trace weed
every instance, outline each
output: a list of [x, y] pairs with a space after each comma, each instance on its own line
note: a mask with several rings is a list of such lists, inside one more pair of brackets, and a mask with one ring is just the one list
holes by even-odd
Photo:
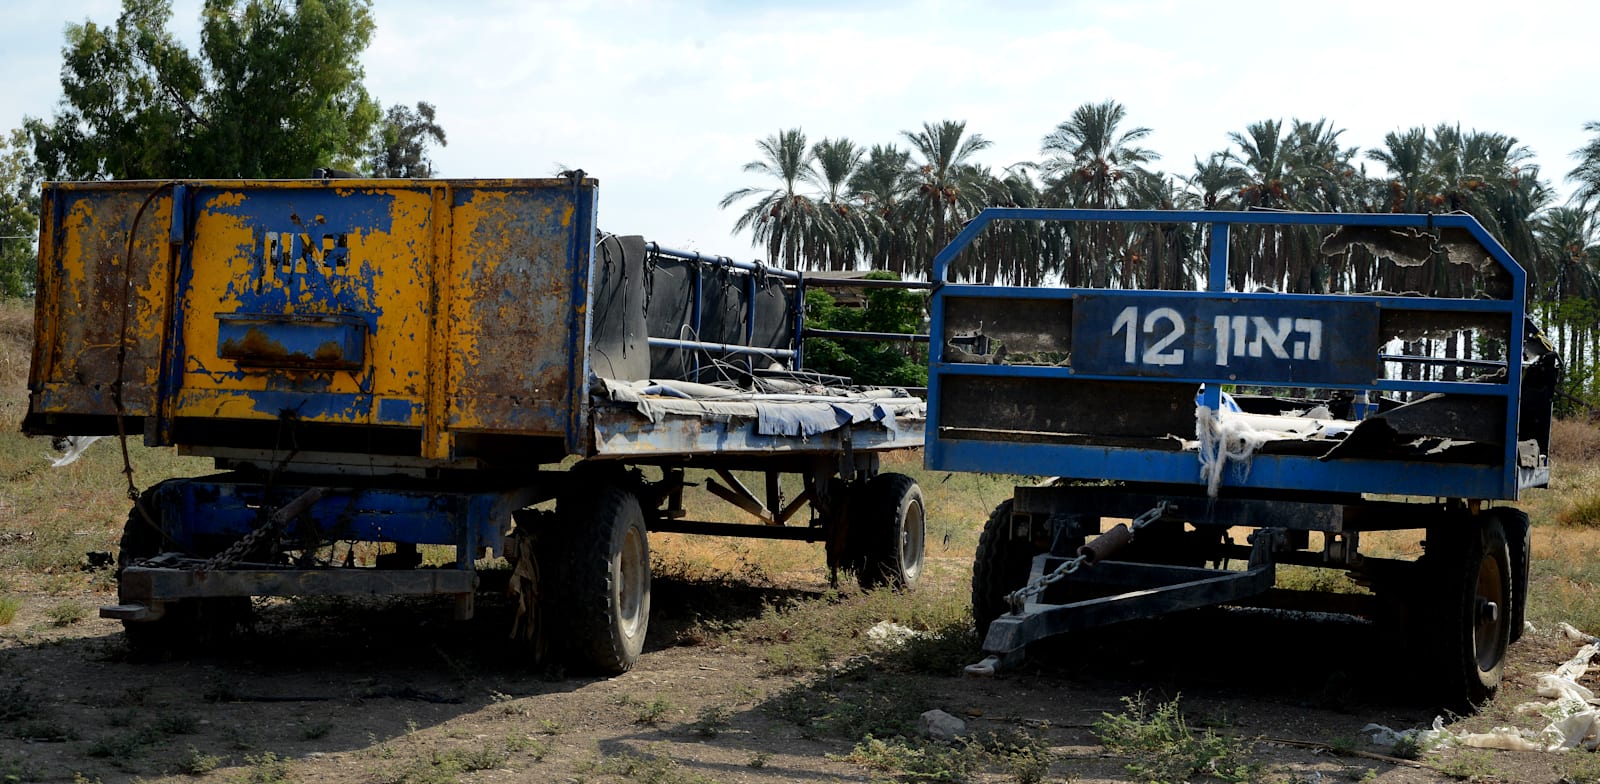
[[150, 726], [150, 731], [159, 735], [168, 736], [195, 734], [199, 728], [199, 717], [193, 714], [174, 712], [164, 712], [155, 717]]
[[78, 739], [78, 734], [74, 729], [52, 720], [44, 720], [36, 719], [20, 723], [15, 730], [15, 736], [20, 739], [45, 742], [60, 742]]
[[250, 767], [245, 781], [249, 784], [283, 784], [289, 781], [290, 763], [288, 759], [277, 755], [270, 750], [259, 755], [247, 755], [244, 760]]
[[331, 730], [333, 726], [331, 722], [323, 721], [315, 722], [303, 722], [300, 727], [300, 735], [303, 740], [316, 740], [325, 737]]
[[708, 706], [700, 712], [696, 720], [687, 725], [688, 729], [697, 735], [706, 738], [714, 738], [731, 726], [731, 710], [724, 706]]
[[136, 711], [132, 709], [117, 710], [109, 711], [104, 714], [108, 725], [117, 728], [124, 728], [132, 726], [138, 715]]
[[434, 752], [431, 758], [431, 765], [436, 769], [464, 773], [492, 769], [503, 763], [510, 756], [505, 750], [487, 744], [476, 748], [454, 749], [442, 752]]
[[45, 615], [52, 625], [59, 628], [69, 626], [77, 623], [88, 617], [88, 610], [80, 603], [70, 600], [58, 604], [46, 611]]
[[553, 736], [561, 734], [565, 729], [559, 722], [552, 719], [541, 719], [538, 723], [538, 731], [543, 734]]
[[862, 742], [857, 744], [843, 759], [868, 769], [887, 773], [918, 781], [951, 782], [967, 782], [979, 771], [984, 755], [981, 747], [965, 742], [952, 745], [922, 741], [909, 741], [902, 738], [884, 740], [869, 736]]
[[135, 756], [154, 740], [148, 733], [140, 731], [128, 731], [102, 737], [94, 741], [87, 747], [86, 752], [90, 757], [125, 760]]
[[1563, 781], [1575, 784], [1594, 784], [1600, 781], [1600, 755], [1592, 754], [1575, 754], [1569, 753], [1560, 755], [1555, 766]]
[[208, 773], [216, 769], [220, 765], [222, 757], [218, 756], [205, 754], [193, 746], [190, 746], [185, 754], [180, 757], [175, 764], [175, 772], [196, 776]]
[[685, 769], [676, 761], [666, 754], [637, 755], [625, 752], [619, 755], [603, 759], [597, 767], [598, 772], [642, 784], [714, 784], [714, 780], [702, 774]]
[[1498, 778], [1498, 772], [1495, 766], [1493, 753], [1486, 749], [1462, 749], [1454, 750], [1448, 754], [1436, 756], [1430, 759], [1438, 771], [1451, 778], [1471, 782], [1481, 782]]
[[1140, 781], [1151, 782], [1186, 780], [1198, 776], [1208, 776], [1229, 782], [1252, 781], [1260, 775], [1259, 765], [1248, 762], [1251, 749], [1237, 740], [1218, 735], [1208, 728], [1196, 734], [1179, 709], [1177, 699], [1150, 708], [1142, 695], [1122, 699], [1127, 710], [1119, 714], [1104, 713], [1091, 729], [1101, 743], [1113, 752], [1131, 757], [1126, 769]]
[[10, 625], [14, 620], [22, 605], [21, 599], [10, 595], [0, 596], [0, 626]]
[[746, 761], [746, 765], [753, 769], [760, 769], [765, 767], [772, 757], [771, 753], [763, 751], [759, 751], [752, 754]]
[[44, 590], [51, 596], [58, 596], [73, 592], [79, 587], [81, 581], [76, 575], [68, 574], [54, 574], [46, 577], [43, 586]]
[[1579, 494], [1565, 505], [1555, 516], [1556, 522], [1565, 527], [1587, 528], [1600, 527], [1600, 492], [1591, 492]]
[[12, 683], [5, 686], [0, 686], [0, 723], [36, 717], [42, 709], [42, 705], [36, 695], [28, 691], [19, 683]]
[[1398, 737], [1390, 755], [1401, 759], [1412, 760], [1418, 759], [1422, 753], [1422, 747], [1415, 734], [1406, 734]]
[[637, 703], [631, 698], [625, 697], [620, 703], [626, 705], [633, 704], [636, 708], [633, 721], [637, 724], [652, 726], [659, 724], [671, 710], [671, 705], [665, 698], [658, 696], [645, 703]]
[[830, 736], [857, 741], [869, 736], [880, 737], [908, 736], [914, 734], [918, 718], [929, 706], [929, 699], [923, 692], [894, 676], [879, 676], [872, 690], [862, 691], [845, 689], [838, 679], [797, 683], [768, 702], [764, 707], [775, 715], [799, 726], [808, 734]]
[[0, 754], [0, 783], [11, 784], [35, 780], [37, 776], [36, 772], [25, 766], [25, 762], [5, 754]]

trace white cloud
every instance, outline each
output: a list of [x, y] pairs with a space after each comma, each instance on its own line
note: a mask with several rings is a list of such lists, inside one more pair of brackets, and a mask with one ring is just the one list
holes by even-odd
[[[373, 7], [378, 31], [364, 59], [368, 87], [384, 104], [432, 101], [451, 143], [433, 156], [444, 176], [535, 177], [552, 175], [557, 164], [582, 167], [602, 180], [601, 217], [608, 230], [644, 233], [664, 243], [750, 257], [745, 240], [727, 236], [737, 211], [716, 208], [723, 193], [757, 182], [739, 168], [757, 155], [755, 141], [786, 127], [803, 127], [812, 139], [844, 135], [862, 144], [903, 143], [898, 133], [927, 121], [958, 118], [996, 143], [980, 160], [996, 169], [1038, 155], [1039, 140], [1081, 103], [1113, 98], [1127, 106], [1130, 123], [1155, 129], [1146, 144], [1163, 155], [1162, 168], [1181, 175], [1195, 158], [1226, 146], [1228, 133], [1265, 118], [1328, 118], [1346, 129], [1345, 144], [1374, 147], [1389, 130], [1446, 121], [1515, 135], [1535, 150], [1547, 176], [1559, 185], [1587, 120], [1600, 120], [1592, 100], [1589, 35], [1600, 26], [1600, 7], [1577, 2], [1415, 4], [1366, 0], [1336, 3], [1134, 1], [1130, 2], [984, 3], [953, 0], [858, 2], [511, 2], [446, 4], [421, 0], [381, 0]], [[14, 11], [0, 37], [2, 127], [14, 127], [24, 114], [47, 116], [57, 97], [61, 30], [67, 20], [113, 20], [117, 6], [109, 0], [71, 0]], [[181, 35], [193, 42], [199, 1], [178, 0], [175, 13]]]

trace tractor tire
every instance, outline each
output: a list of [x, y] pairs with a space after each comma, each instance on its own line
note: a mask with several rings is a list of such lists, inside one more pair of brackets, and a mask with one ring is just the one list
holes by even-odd
[[1510, 552], [1512, 576], [1512, 600], [1509, 614], [1510, 632], [1510, 642], [1514, 643], [1521, 639], [1525, 624], [1531, 565], [1531, 532], [1528, 514], [1513, 507], [1497, 507], [1488, 511], [1499, 518], [1504, 529]]
[[605, 674], [619, 674], [633, 667], [642, 652], [647, 632], [651, 592], [651, 567], [645, 518], [637, 496], [620, 481], [604, 480], [557, 500], [560, 534], [554, 538], [553, 562], [562, 577], [560, 584], [562, 612], [566, 622], [566, 646], [571, 665]]
[[972, 612], [980, 642], [993, 621], [1011, 609], [1005, 597], [1027, 584], [1034, 558], [1044, 550], [1031, 541], [1013, 537], [1011, 530], [1013, 500], [1007, 499], [997, 506], [986, 521], [975, 552], [972, 583]]
[[[161, 618], [148, 621], [123, 621], [125, 641], [134, 656], [142, 659], [165, 660], [195, 652], [202, 645], [229, 637], [240, 627], [250, 623], [251, 603], [245, 596], [207, 599], [191, 599], [165, 602]], [[144, 491], [136, 504], [130, 509], [119, 545], [115, 575], [120, 586], [123, 571], [128, 567], [164, 552], [164, 533], [149, 521], [160, 517], [155, 498], [162, 485], [158, 484]], [[119, 591], [119, 603], [130, 601]]]
[[1438, 675], [1443, 706], [1462, 712], [1470, 712], [1493, 697], [1501, 684], [1511, 632], [1511, 610], [1515, 601], [1511, 551], [1500, 515], [1460, 519], [1456, 524], [1428, 530], [1429, 552], [1425, 555], [1427, 587], [1434, 608], [1428, 653], [1430, 670]]
[[919, 580], [925, 563], [926, 524], [923, 494], [915, 480], [902, 474], [886, 473], [872, 478], [861, 489], [851, 508], [853, 534], [864, 539], [856, 572], [859, 585], [864, 589], [887, 587], [896, 590], [912, 590]]

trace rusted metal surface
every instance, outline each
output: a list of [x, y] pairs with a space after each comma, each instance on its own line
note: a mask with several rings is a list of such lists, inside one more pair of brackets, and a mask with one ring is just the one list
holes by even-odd
[[[170, 443], [175, 420], [234, 422], [292, 417], [300, 423], [425, 429], [422, 456], [449, 460], [456, 431], [560, 437], [574, 450], [581, 442], [586, 383], [589, 268], [595, 186], [592, 180], [345, 182], [56, 183], [45, 186], [48, 235], [42, 247], [30, 421], [52, 416], [157, 416], [155, 443]], [[119, 373], [123, 382], [120, 412], [110, 393]]]

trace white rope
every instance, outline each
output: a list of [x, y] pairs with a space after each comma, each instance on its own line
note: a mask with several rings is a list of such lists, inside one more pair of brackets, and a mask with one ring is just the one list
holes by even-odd
[[1215, 411], [1204, 405], [1197, 407], [1196, 414], [1199, 462], [1201, 477], [1206, 481], [1208, 497], [1217, 497], [1224, 471], [1230, 461], [1240, 465], [1243, 476], [1248, 476], [1249, 462], [1255, 451], [1264, 443], [1281, 438], [1277, 433], [1257, 429], [1244, 419], [1226, 411]]

